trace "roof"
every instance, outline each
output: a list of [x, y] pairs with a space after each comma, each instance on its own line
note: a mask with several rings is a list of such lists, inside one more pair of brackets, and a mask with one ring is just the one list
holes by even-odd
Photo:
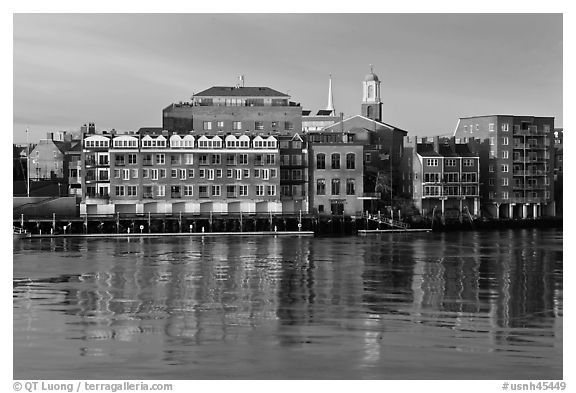
[[339, 121], [324, 128], [330, 128], [335, 127], [341, 123], [344, 122], [357, 118], [360, 118], [369, 122], [375, 123], [381, 125], [383, 125], [392, 130], [400, 131], [405, 133], [407, 134], [408, 132], [395, 126], [379, 121], [360, 115], [356, 115], [343, 119], [343, 122]]
[[460, 156], [463, 157], [478, 157], [478, 155], [472, 152], [467, 144], [458, 144], [458, 142], [455, 146], [456, 153]]
[[162, 132], [164, 129], [161, 127], [141, 127], [137, 132], [137, 134], [159, 133], [163, 133]]
[[434, 152], [433, 144], [429, 143], [431, 144], [417, 144], [417, 153], [422, 156], [425, 157], [441, 157], [441, 155], [435, 151]]
[[332, 114], [333, 112], [333, 110], [319, 110], [316, 115], [319, 116], [328, 116]]
[[267, 87], [233, 87], [219, 86], [215, 86], [210, 88], [199, 93], [194, 94], [195, 97], [223, 96], [246, 97], [291, 97], [286, 94], [280, 92]]
[[439, 154], [445, 157], [457, 157], [461, 156], [454, 151], [453, 151], [450, 145], [444, 144], [440, 144], [439, 147]]
[[370, 73], [365, 76], [364, 81], [379, 81], [379, 80], [376, 74], [372, 73]]
[[302, 116], [309, 116], [311, 112], [311, 110], [302, 110]]

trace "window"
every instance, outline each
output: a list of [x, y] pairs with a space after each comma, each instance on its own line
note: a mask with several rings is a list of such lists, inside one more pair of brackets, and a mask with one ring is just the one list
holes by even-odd
[[248, 169], [243, 169], [243, 177], [245, 178], [249, 178], [250, 176], [250, 170]]
[[477, 182], [477, 174], [472, 172], [470, 173], [465, 173], [462, 173], [462, 182], [469, 183], [473, 183]]
[[214, 169], [207, 169], [206, 172], [208, 180], [214, 180]]
[[137, 164], [137, 155], [135, 154], [128, 154], [128, 163], [134, 165], [132, 164]]
[[185, 169], [181, 169], [179, 170], [180, 174], [180, 180], [186, 180], [186, 171]]
[[293, 142], [292, 140], [292, 148], [295, 149], [301, 149], [302, 147], [302, 142], [298, 140], [294, 140]]
[[355, 195], [355, 180], [353, 179], [347, 179], [346, 182], [346, 195]]
[[208, 156], [209, 155], [203, 154], [199, 156], [199, 165], [208, 165]]
[[212, 122], [208, 121], [204, 121], [203, 124], [203, 130], [211, 130], [212, 128]]
[[502, 178], [502, 186], [508, 186], [509, 184], [509, 179], [507, 178]]
[[269, 180], [269, 169], [263, 169], [261, 171], [263, 181], [264, 180]]
[[242, 122], [238, 121], [234, 121], [233, 124], [233, 130], [241, 130], [242, 128]]
[[267, 195], [270, 196], [275, 196], [276, 194], [276, 185], [268, 185], [267, 188]]
[[193, 164], [193, 154], [189, 153], [185, 154], [185, 163], [186, 165], [190, 165]]
[[191, 185], [185, 185], [184, 188], [184, 196], [193, 196], [193, 186]]
[[123, 169], [122, 172], [122, 179], [125, 180], [129, 180], [130, 178], [130, 170], [128, 169]]
[[239, 185], [238, 188], [239, 196], [248, 196], [248, 186], [246, 185]]
[[236, 165], [236, 161], [235, 156], [234, 154], [227, 154], [226, 159], [226, 164], [229, 165]]
[[156, 154], [156, 164], [161, 165], [165, 164], [165, 155], [163, 154]]
[[172, 169], [171, 172], [171, 178], [177, 178], [178, 176], [178, 170], [176, 169]]
[[246, 154], [240, 154], [239, 157], [239, 164], [242, 165], [247, 165], [248, 163], [248, 155]]
[[317, 179], [317, 183], [316, 194], [319, 195], [325, 195], [326, 189], [326, 184], [325, 179]]
[[338, 153], [333, 153], [331, 156], [331, 168], [334, 169], [340, 169], [340, 154]]
[[188, 177], [189, 179], [194, 178], [194, 169], [188, 169]]
[[440, 173], [425, 173], [424, 176], [424, 182], [427, 183], [429, 182], [434, 183], [439, 183], [440, 181]]
[[507, 191], [503, 191], [502, 194], [502, 199], [506, 199], [505, 200], [509, 199], [509, 192]]
[[115, 158], [115, 165], [118, 166], [124, 166], [125, 164], [125, 156], [123, 155], [116, 155]]
[[266, 157], [266, 164], [271, 165], [275, 165], [275, 155], [273, 154], [267, 154]]
[[157, 188], [157, 196], [162, 197], [166, 196], [165, 195], [165, 185], [158, 185]]
[[217, 123], [217, 127], [221, 129], [224, 127], [224, 122], [222, 121], [218, 121]]
[[220, 154], [212, 154], [211, 157], [211, 163], [217, 165], [219, 165], [221, 162], [221, 158]]
[[508, 145], [509, 143], [509, 138], [507, 137], [503, 137], [502, 140], [502, 145]]
[[495, 165], [491, 164], [489, 166], [489, 172], [494, 172], [494, 166]]
[[323, 153], [319, 153], [316, 157], [316, 164], [317, 169], [325, 169], [325, 154]]
[[255, 124], [255, 130], [263, 130], [264, 128], [263, 122], [259, 121], [256, 121]]
[[223, 173], [222, 169], [216, 169], [216, 177], [218, 178], [222, 178], [223, 174]]
[[276, 121], [272, 121], [272, 128], [274, 129], [278, 127], [278, 122]]
[[509, 157], [509, 152], [507, 151], [502, 151], [502, 159], [508, 159]]
[[356, 157], [354, 153], [349, 153], [347, 154], [346, 155], [346, 169], [355, 169], [355, 161]]
[[507, 173], [509, 170], [509, 166], [506, 164], [502, 164], [501, 167], [501, 171], [505, 173]]
[[115, 169], [114, 172], [114, 178], [118, 178], [118, 180], [121, 176], [121, 171], [117, 169]]
[[115, 186], [115, 195], [118, 196], [124, 196], [125, 194], [125, 190], [124, 186]]
[[293, 166], [301, 166], [302, 164], [302, 156], [300, 155], [292, 155], [291, 158], [291, 162]]
[[227, 187], [226, 185], [226, 197], [228, 198], [232, 198], [236, 197], [236, 186], [232, 185], [228, 185]]
[[127, 186], [127, 195], [130, 196], [137, 196], [137, 186], [132, 185], [128, 185], [130, 186]]
[[143, 198], [153, 198], [153, 186], [149, 186], [151, 185], [147, 186], [143, 186]]
[[171, 194], [171, 198], [181, 198], [181, 187], [176, 185], [174, 185], [170, 187]]
[[131, 176], [133, 179], [137, 179], [138, 177], [138, 169], [132, 169], [131, 172]]
[[428, 159], [426, 160], [427, 166], [438, 166], [438, 164], [439, 160], [437, 159]]
[[501, 130], [504, 132], [508, 132], [509, 130], [509, 124], [507, 123], [503, 123], [501, 126]]
[[445, 173], [444, 176], [444, 181], [447, 183], [455, 183], [459, 182], [459, 175], [456, 171], [456, 173]]
[[490, 123], [489, 126], [489, 131], [492, 132], [495, 130], [495, 125], [492, 123]]
[[494, 146], [495, 142], [495, 138], [494, 137], [490, 137], [489, 142], [490, 145], [493, 146]]
[[170, 156], [171, 158], [171, 165], [180, 165], [181, 163], [181, 159], [180, 155], [174, 155], [174, 154]]
[[286, 121], [285, 124], [285, 130], [294, 130], [294, 126], [292, 122], [288, 121]]
[[208, 186], [202, 185], [201, 184], [198, 188], [199, 196], [201, 198], [208, 198]]
[[340, 195], [340, 179], [332, 179], [331, 184], [331, 195]]
[[235, 169], [234, 171], [235, 175], [235, 179], [237, 180], [241, 180], [242, 178], [242, 170], [240, 169]]
[[206, 176], [206, 170], [204, 169], [199, 169], [199, 178], [205, 178]]
[[210, 188], [212, 188], [212, 196], [221, 196], [221, 186], [219, 185], [214, 185]]
[[227, 169], [227, 178], [232, 178], [233, 176], [233, 170], [231, 169]]
[[371, 160], [371, 153], [365, 153], [364, 157], [364, 161], [366, 162], [370, 162]]
[[150, 175], [152, 180], [158, 180], [158, 169], [150, 169]]
[[298, 169], [294, 169], [296, 170], [292, 170], [292, 180], [302, 180], [302, 170]]
[[256, 188], [256, 196], [262, 196], [264, 195], [264, 191], [265, 189], [264, 185], [257, 185]]
[[475, 164], [475, 160], [473, 159], [464, 159], [463, 162], [463, 166], [466, 167], [474, 167]]
[[276, 178], [277, 176], [277, 170], [272, 168], [271, 170], [270, 168], [270, 177], [272, 178]]
[[457, 165], [457, 160], [455, 159], [445, 159], [445, 166], [450, 166], [452, 167]]

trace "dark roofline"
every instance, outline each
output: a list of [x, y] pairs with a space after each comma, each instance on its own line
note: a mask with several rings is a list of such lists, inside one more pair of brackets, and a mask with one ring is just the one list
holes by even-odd
[[214, 86], [193, 95], [196, 97], [218, 97], [222, 96], [251, 97], [258, 97], [262, 96], [271, 97], [291, 97], [288, 95], [267, 87], [254, 86], [246, 87], [220, 86]]

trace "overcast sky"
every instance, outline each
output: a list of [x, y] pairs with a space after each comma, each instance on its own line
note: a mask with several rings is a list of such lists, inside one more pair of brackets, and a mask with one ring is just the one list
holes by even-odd
[[14, 141], [25, 141], [25, 128], [30, 128], [30, 141], [46, 136], [46, 132], [77, 129], [86, 122], [93, 121], [99, 129], [135, 130], [144, 126], [161, 126], [162, 109], [173, 102], [188, 100], [192, 94], [216, 85], [235, 85], [240, 74], [245, 75], [245, 86], [267, 86], [290, 95], [306, 109], [323, 109], [327, 106], [328, 78], [332, 73], [335, 109], [348, 117], [360, 113], [361, 83], [371, 64], [381, 81], [384, 121], [419, 136], [452, 133], [459, 117], [484, 114], [555, 116], [555, 126], [562, 126], [562, 14], [179, 14], [15, 14], [14, 19]]

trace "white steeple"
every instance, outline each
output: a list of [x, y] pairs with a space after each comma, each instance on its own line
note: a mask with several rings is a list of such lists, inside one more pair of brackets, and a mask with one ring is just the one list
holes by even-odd
[[326, 109], [331, 111], [333, 112], [332, 114], [336, 113], [335, 112], [333, 101], [332, 84], [331, 74], [330, 73], [329, 82], [328, 100], [328, 104]]

